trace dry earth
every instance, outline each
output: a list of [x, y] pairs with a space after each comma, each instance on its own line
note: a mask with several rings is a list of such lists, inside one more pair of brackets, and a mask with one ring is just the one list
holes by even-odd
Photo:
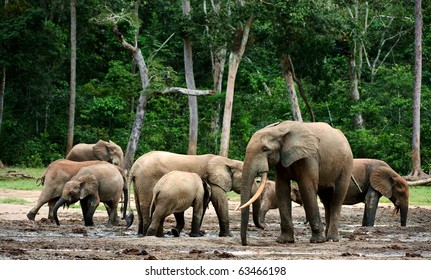
[[[239, 202], [230, 200], [230, 215], [233, 237], [218, 237], [218, 222], [211, 204], [204, 220], [202, 229], [207, 233], [202, 238], [191, 238], [187, 235], [190, 225], [190, 209], [186, 213], [186, 228], [179, 238], [169, 237], [162, 238], [137, 236], [136, 214], [134, 224], [127, 230], [123, 224], [114, 228], [106, 226], [107, 216], [105, 211], [99, 210], [95, 213], [95, 227], [83, 227], [80, 208], [59, 209], [60, 226], [47, 219], [48, 205], [42, 207], [34, 222], [27, 220], [26, 214], [34, 205], [41, 191], [25, 191], [0, 189], [0, 199], [9, 198], [22, 198], [30, 204], [0, 204], [0, 260], [184, 260], [338, 260], [431, 260], [431, 208], [411, 206], [409, 210], [408, 227], [399, 227], [399, 217], [392, 217], [392, 206], [381, 204], [378, 209], [375, 227], [360, 227], [364, 205], [343, 206], [340, 230], [341, 238], [340, 242], [330, 242], [319, 244], [309, 243], [310, 231], [309, 226], [304, 223], [304, 209], [294, 203], [293, 210], [296, 242], [292, 244], [277, 244], [275, 240], [279, 233], [278, 210], [270, 210], [267, 215], [267, 229], [261, 230], [250, 224], [248, 238], [249, 246], [241, 246], [239, 236], [240, 212], [234, 210]], [[174, 223], [173, 216], [169, 216], [164, 224], [167, 231]]]

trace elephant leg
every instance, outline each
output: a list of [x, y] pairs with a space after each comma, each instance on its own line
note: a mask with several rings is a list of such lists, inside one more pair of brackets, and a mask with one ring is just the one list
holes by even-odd
[[46, 199], [46, 197], [51, 197], [51, 194], [46, 194], [43, 190], [36, 204], [27, 214], [27, 218], [30, 220], [35, 220], [35, 217], [38, 212], [43, 205], [48, 202], [53, 201], [54, 201], [51, 208], [51, 205], [49, 208], [48, 219], [54, 220], [53, 215], [53, 205], [54, 207], [56, 201], [61, 197], [59, 195], [58, 197], [51, 199]]
[[281, 180], [277, 175], [276, 182], [276, 186], [277, 202], [279, 207], [280, 221], [281, 233], [277, 240], [278, 243], [294, 243], [294, 232], [292, 220], [292, 213], [291, 200], [290, 196], [291, 188], [290, 180]]
[[48, 219], [53, 220], [54, 220], [54, 217], [53, 210], [56, 203], [59, 199], [61, 197], [57, 197], [52, 199], [48, 202]]
[[112, 226], [116, 226], [119, 225], [119, 221], [117, 213], [118, 203], [115, 203], [111, 202], [109, 203], [105, 203], [105, 206], [107, 210], [109, 219], [108, 221], [108, 225]]
[[364, 203], [365, 203], [364, 212], [362, 223], [362, 226], [374, 226], [376, 213], [378, 205], [379, 200], [381, 196], [381, 194], [369, 187], [366, 195]]
[[91, 203], [89, 199], [88, 198], [84, 198], [84, 199], [80, 201], [81, 206], [84, 219], [84, 225], [87, 226], [94, 226], [93, 217], [93, 216], [98, 205], [91, 205]]
[[192, 222], [191, 231], [189, 235], [191, 237], [201, 237], [200, 230], [203, 218], [203, 212], [204, 214], [203, 207], [203, 203], [196, 203], [193, 207], [193, 211]]
[[266, 227], [265, 220], [266, 215], [269, 210], [269, 207], [266, 206], [268, 205], [262, 204], [259, 212], [259, 221], [260, 225], [263, 225], [261, 226]]
[[147, 230], [146, 231], [146, 236], [153, 236], [162, 237], [164, 236], [163, 229], [164, 221], [165, 219], [168, 215], [164, 212], [165, 207], [162, 207], [161, 205], [157, 205], [153, 213], [151, 218], [151, 222]]
[[317, 182], [313, 182], [310, 176], [306, 176], [299, 179], [298, 185], [301, 197], [303, 202], [306, 218], [310, 225], [312, 233], [310, 240], [311, 243], [320, 243], [325, 242], [324, 230], [322, 222], [320, 217], [320, 213], [317, 201]]
[[226, 196], [226, 194], [224, 190], [217, 186], [212, 186], [211, 191], [211, 202], [213, 205], [215, 209], [219, 222], [220, 229], [219, 236], [222, 237], [229, 237], [233, 236], [229, 228], [229, 221], [228, 204], [228, 200]]
[[[185, 225], [184, 212], [180, 212], [178, 213], [174, 213], [174, 215], [176, 222], [175, 230], [177, 231], [179, 237], [179, 234], [183, 229]], [[176, 235], [175, 233], [174, 235]]]

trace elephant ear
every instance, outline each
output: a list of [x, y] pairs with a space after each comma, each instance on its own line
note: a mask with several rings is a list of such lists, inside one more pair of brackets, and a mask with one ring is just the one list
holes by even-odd
[[90, 195], [98, 195], [98, 184], [97, 180], [95, 176], [90, 174], [87, 174], [80, 177], [80, 199], [84, 199], [86, 197]]
[[390, 168], [382, 166], [375, 168], [372, 172], [370, 178], [371, 187], [380, 193], [384, 196], [391, 199], [392, 195], [393, 188], [395, 181], [393, 180], [399, 176], [395, 171]]
[[108, 142], [101, 140], [99, 140], [93, 147], [93, 151], [96, 156], [99, 160], [105, 161], [109, 161], [110, 160], [108, 148]]
[[318, 154], [318, 147], [320, 139], [310, 130], [304, 126], [300, 123], [296, 123], [294, 124], [290, 123], [281, 130], [282, 136], [281, 158], [281, 162], [284, 167], [288, 167], [295, 162], [303, 158], [309, 157]]
[[231, 168], [231, 160], [224, 157], [218, 156], [211, 159], [208, 163], [207, 168], [207, 172], [205, 178], [204, 178], [209, 184], [218, 186], [226, 192], [228, 192], [232, 190], [233, 181], [232, 180], [233, 174]]

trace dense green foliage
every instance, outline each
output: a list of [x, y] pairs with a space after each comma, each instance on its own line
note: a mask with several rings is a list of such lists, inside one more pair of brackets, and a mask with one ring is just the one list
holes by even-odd
[[[180, 1], [141, 1], [139, 46], [146, 60], [151, 79], [150, 96], [136, 157], [151, 150], [165, 150], [180, 153], [187, 153], [189, 113], [187, 96], [178, 94], [163, 94], [160, 90], [167, 86], [185, 87], [182, 34], [188, 33], [192, 35], [195, 79], [198, 88], [210, 90], [213, 86], [210, 51], [226, 42], [229, 50], [237, 23], [253, 14], [256, 18], [236, 81], [229, 157], [242, 160], [248, 140], [255, 130], [273, 122], [291, 119], [291, 109], [286, 93], [286, 86], [280, 70], [280, 53], [286, 52], [291, 54], [297, 75], [300, 79], [317, 121], [327, 122], [343, 131], [349, 139], [355, 157], [371, 157], [384, 160], [403, 175], [411, 170], [412, 105], [414, 56], [414, 3], [410, 1], [392, 1], [383, 6], [381, 1], [369, 1], [370, 16], [376, 16], [365, 35], [358, 22], [353, 21], [349, 13], [353, 8], [353, 1], [314, 1], [246, 1], [245, 8], [232, 7], [231, 17], [225, 8], [218, 14], [212, 12], [208, 1], [207, 13], [203, 12], [202, 1], [192, 1], [191, 19], [183, 19]], [[56, 159], [64, 157], [66, 145], [69, 93], [69, 59], [70, 53], [69, 30], [69, 2], [61, 0], [51, 1], [11, 0], [6, 6], [2, 0], [0, 11], [0, 67], [7, 70], [3, 120], [0, 133], [0, 159], [7, 165], [43, 166]], [[112, 31], [112, 26], [101, 24], [96, 20], [106, 13], [106, 1], [91, 0], [77, 3], [78, 28], [77, 83], [75, 142], [93, 143], [101, 139], [112, 140], [125, 149], [128, 141], [140, 90], [139, 76], [131, 71], [134, 67], [131, 56], [120, 44]], [[431, 167], [431, 71], [431, 17], [430, 0], [422, 0], [424, 18], [421, 146], [422, 166], [427, 173]], [[214, 129], [222, 123], [224, 93], [198, 98], [199, 110], [198, 153], [219, 153], [220, 129]], [[371, 63], [381, 50], [381, 57], [388, 55], [384, 61], [380, 60], [375, 73], [363, 62], [360, 87], [361, 101], [354, 104], [349, 99], [349, 76], [347, 59], [353, 38], [362, 39]], [[133, 42], [134, 29], [128, 22], [119, 22], [119, 27], [128, 42]], [[129, 1], [109, 1], [114, 12], [133, 8]], [[360, 112], [365, 120], [365, 130], [354, 130], [353, 115]], [[310, 117], [304, 103], [300, 98], [303, 119], [309, 121]], [[395, 35], [379, 50], [381, 37]], [[390, 18], [394, 18], [392, 26], [387, 23]], [[394, 36], [401, 30], [405, 31], [399, 36]]]

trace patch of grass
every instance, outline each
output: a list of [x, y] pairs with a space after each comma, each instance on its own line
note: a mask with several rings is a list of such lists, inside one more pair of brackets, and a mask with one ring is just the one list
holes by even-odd
[[5, 199], [0, 199], [0, 203], [9, 204], [30, 204], [32, 203], [28, 201], [23, 199], [13, 198], [3, 198]]
[[[39, 190], [43, 188], [43, 187], [37, 184], [37, 179], [41, 177], [46, 168], [36, 168], [14, 167], [7, 167], [9, 168], [0, 169], [0, 188], [3, 189], [29, 190]], [[5, 178], [1, 178], [4, 176], [11, 172], [15, 172], [23, 174], [34, 178], [25, 178], [19, 177]]]

